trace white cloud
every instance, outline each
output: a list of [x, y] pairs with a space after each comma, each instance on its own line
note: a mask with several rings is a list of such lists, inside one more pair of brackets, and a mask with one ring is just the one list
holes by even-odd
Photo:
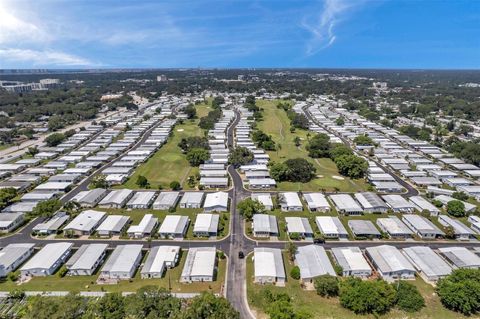
[[8, 9], [5, 4], [0, 3], [0, 44], [13, 43], [22, 43], [26, 42], [33, 43], [42, 43], [50, 41], [51, 37], [48, 32], [47, 32], [37, 25], [15, 16], [12, 9]]
[[43, 51], [26, 49], [6, 48], [8, 49], [0, 49], [0, 59], [5, 62], [22, 63], [28, 63], [37, 66], [61, 66], [65, 67], [70, 66], [97, 66], [93, 62], [78, 56], [73, 55], [58, 51], [48, 50], [41, 50]]
[[319, 15], [312, 19], [311, 17], [303, 17], [302, 26], [311, 33], [311, 39], [307, 42], [306, 53], [308, 55], [313, 55], [322, 50], [332, 45], [335, 41], [337, 37], [334, 31], [337, 24], [345, 18], [345, 14], [349, 12], [353, 8], [358, 5], [363, 1], [333, 0], [325, 0], [322, 11]]

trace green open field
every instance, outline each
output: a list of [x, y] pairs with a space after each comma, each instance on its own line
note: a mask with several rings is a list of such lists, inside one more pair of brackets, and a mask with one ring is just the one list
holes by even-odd
[[[100, 285], [96, 284], [98, 274], [91, 276], [66, 276], [62, 278], [55, 275], [44, 277], [36, 277], [26, 283], [19, 285], [11, 281], [7, 280], [0, 282], [0, 291], [11, 291], [17, 289], [28, 291], [70, 291], [74, 292], [85, 291], [129, 292], [134, 292], [143, 286], [153, 285], [169, 289], [169, 280], [170, 282], [171, 292], [180, 292], [189, 293], [207, 291], [218, 293], [223, 289], [225, 279], [226, 263], [226, 259], [219, 259], [218, 266], [217, 278], [215, 282], [193, 283], [180, 283], [179, 280], [186, 258], [187, 252], [183, 251], [178, 266], [168, 270], [162, 278], [154, 279], [141, 279], [139, 269], [132, 280], [121, 280], [118, 284], [106, 285]], [[145, 253], [144, 260], [147, 256]]]
[[120, 186], [121, 188], [138, 189], [136, 182], [138, 176], [142, 175], [146, 177], [150, 184], [151, 188], [156, 189], [160, 186], [164, 189], [169, 189], [169, 184], [173, 181], [179, 181], [183, 189], [192, 189], [187, 185], [187, 180], [190, 175], [195, 175], [198, 169], [191, 167], [181, 149], [177, 146], [181, 139], [191, 136], [203, 136], [203, 130], [198, 126], [199, 118], [205, 116], [209, 111], [211, 107], [207, 104], [200, 104], [196, 106], [197, 110], [197, 119], [191, 120], [187, 120], [182, 124], [176, 125], [172, 132], [174, 134], [168, 140], [147, 162], [140, 165], [126, 183]]
[[[199, 240], [203, 239], [208, 240], [208, 238], [198, 237], [193, 237], [193, 226], [195, 222], [197, 214], [203, 212], [203, 209], [193, 209], [179, 208], [177, 207], [175, 212], [171, 213], [167, 211], [156, 210], [152, 209], [138, 209], [134, 210], [118, 209], [101, 209], [101, 210], [113, 215], [124, 215], [129, 216], [133, 225], [138, 224], [145, 214], [152, 214], [159, 219], [159, 223], [161, 224], [167, 215], [179, 215], [188, 216], [190, 220], [190, 223], [186, 233], [185, 239], [194, 239]], [[230, 214], [227, 212], [223, 213], [219, 213], [221, 217], [224, 221], [224, 229], [219, 234], [218, 239], [225, 237], [229, 231], [229, 220]]]
[[319, 296], [313, 291], [307, 291], [302, 288], [299, 281], [293, 279], [289, 276], [293, 263], [290, 262], [285, 253], [284, 256], [285, 268], [288, 279], [285, 287], [278, 287], [270, 285], [264, 285], [254, 284], [254, 270], [252, 258], [253, 254], [247, 258], [247, 298], [250, 306], [258, 319], [268, 318], [264, 311], [268, 306], [262, 297], [262, 290], [269, 289], [274, 292], [279, 292], [288, 293], [292, 299], [292, 303], [296, 309], [305, 311], [312, 315], [312, 318], [321, 319], [372, 319], [376, 318], [383, 319], [440, 319], [473, 318], [471, 317], [465, 317], [457, 313], [448, 310], [442, 306], [439, 299], [434, 292], [434, 288], [419, 278], [411, 282], [417, 286], [420, 292], [425, 299], [427, 305], [420, 312], [411, 314], [395, 309], [384, 315], [376, 317], [372, 315], [356, 315], [350, 311], [341, 307], [338, 298], [323, 298]]
[[[292, 158], [301, 157], [307, 159], [315, 165], [318, 177], [308, 183], [298, 183], [284, 182], [278, 183], [277, 188], [280, 190], [303, 191], [314, 191], [323, 190], [327, 191], [356, 192], [365, 190], [368, 184], [363, 180], [355, 180], [341, 177], [333, 161], [327, 158], [313, 159], [309, 158], [306, 150], [306, 146], [308, 142], [309, 134], [313, 135], [315, 133], [298, 129], [293, 133], [290, 132], [290, 121], [285, 111], [276, 107], [278, 101], [257, 100], [257, 105], [263, 109], [263, 121], [258, 122], [258, 128], [267, 134], [272, 136], [272, 138], [280, 148], [275, 151], [268, 151], [271, 161], [283, 161]], [[294, 139], [297, 135], [302, 141], [299, 147], [295, 146]]]

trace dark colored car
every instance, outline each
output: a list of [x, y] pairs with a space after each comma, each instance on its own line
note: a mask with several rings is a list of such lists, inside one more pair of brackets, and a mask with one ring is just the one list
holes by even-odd
[[239, 251], [238, 256], [239, 259], [243, 259], [245, 256], [243, 251]]

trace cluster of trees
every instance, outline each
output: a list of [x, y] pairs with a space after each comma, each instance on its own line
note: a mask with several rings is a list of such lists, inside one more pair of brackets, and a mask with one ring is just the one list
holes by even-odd
[[0, 127], [13, 127], [15, 122], [28, 122], [39, 121], [42, 116], [50, 116], [49, 127], [56, 129], [81, 120], [93, 119], [103, 104], [100, 100], [101, 95], [96, 88], [72, 88], [68, 89], [57, 89], [45, 91], [35, 91], [17, 94], [0, 91], [0, 111], [6, 112], [9, 117], [6, 121], [0, 121]]
[[62, 143], [66, 138], [65, 134], [63, 133], [55, 133], [48, 135], [45, 139], [45, 143], [50, 147], [54, 147]]
[[464, 217], [466, 214], [465, 208], [465, 204], [462, 201], [458, 200], [453, 200], [449, 202], [448, 201], [446, 209], [448, 214], [453, 216], [456, 217]]
[[4, 189], [0, 189], [0, 210], [4, 208], [10, 204], [17, 195], [17, 192], [15, 188], [2, 188]]
[[366, 146], [374, 146], [374, 144], [375, 144], [371, 138], [367, 135], [362, 134], [355, 137], [353, 142], [357, 145]]
[[210, 158], [208, 142], [208, 138], [204, 137], [193, 136], [193, 137], [182, 138], [178, 145], [186, 155], [187, 159], [191, 166], [198, 166], [206, 161]]
[[155, 318], [176, 319], [196, 319], [239, 318], [239, 314], [229, 303], [225, 298], [217, 297], [210, 293], [204, 293], [190, 300], [184, 300], [174, 297], [164, 289], [154, 286], [148, 286], [140, 289], [134, 294], [123, 296], [119, 293], [110, 293], [100, 298], [87, 298], [72, 294], [62, 297], [47, 297], [39, 295], [28, 299], [25, 309], [24, 319], [49, 319], [53, 318], [74, 319], [123, 319], [127, 318], [136, 319], [151, 319]]
[[[335, 163], [340, 174], [353, 178], [362, 178], [366, 173], [368, 169], [368, 164], [366, 160], [355, 155], [351, 149], [344, 145], [331, 143], [328, 134], [321, 133], [310, 138], [307, 148], [310, 157], [315, 158], [331, 158]], [[368, 142], [367, 139], [372, 140], [368, 137], [364, 136], [359, 142]]]
[[252, 140], [261, 148], [268, 151], [272, 151], [276, 150], [276, 145], [271, 136], [264, 133], [263, 131], [259, 130], [255, 130], [252, 134]]
[[415, 139], [418, 139], [426, 141], [430, 141], [431, 139], [432, 130], [430, 128], [426, 127], [419, 128], [419, 127], [412, 125], [407, 125], [399, 127], [399, 131], [403, 134]]
[[[420, 310], [425, 306], [425, 302], [418, 290], [414, 285], [405, 281], [401, 281], [397, 283], [390, 284], [383, 280], [363, 281], [358, 278], [354, 278], [350, 277], [340, 282], [338, 292], [341, 305], [357, 314], [368, 314], [381, 315], [386, 313], [391, 310], [395, 306], [401, 310], [408, 312], [415, 312]], [[331, 286], [328, 291], [333, 291]], [[333, 285], [332, 281], [329, 286]]]
[[309, 127], [309, 122], [307, 118], [304, 114], [295, 113], [294, 111], [290, 111], [287, 113], [291, 121], [290, 124], [291, 124], [291, 128], [296, 129], [296, 128], [303, 129], [308, 129]]
[[448, 138], [445, 142], [444, 146], [446, 147], [448, 151], [452, 153], [457, 157], [461, 158], [466, 162], [475, 165], [480, 165], [480, 140], [471, 141], [465, 142], [467, 141], [462, 141], [456, 137], [453, 136]]
[[262, 299], [263, 303], [268, 305], [266, 311], [270, 319], [307, 319], [312, 317], [309, 313], [297, 310], [294, 307], [292, 298], [286, 293], [279, 293], [273, 292], [269, 289], [264, 289], [259, 297]]
[[225, 99], [221, 96], [216, 96], [212, 101], [212, 108], [216, 109], [220, 109], [221, 105], [225, 103]]
[[185, 114], [186, 114], [188, 119], [191, 119], [196, 118], [196, 109], [194, 105], [192, 104], [190, 104], [186, 106], [184, 110], [183, 110]]
[[238, 209], [240, 214], [247, 220], [252, 220], [253, 216], [256, 214], [264, 213], [265, 211], [265, 206], [259, 201], [255, 199], [249, 197], [238, 203], [237, 208]]
[[315, 166], [304, 158], [296, 158], [292, 159], [289, 159], [283, 162], [274, 162], [270, 167], [270, 176], [278, 182], [284, 181], [297, 182], [307, 183], [312, 180], [316, 175], [316, 170]]
[[205, 130], [209, 130], [213, 129], [215, 124], [220, 118], [222, 114], [222, 111], [218, 108], [209, 112], [206, 117], [201, 117], [199, 123], [199, 127]]
[[436, 291], [443, 305], [448, 309], [459, 312], [465, 315], [473, 315], [480, 312], [480, 269], [456, 269], [449, 275], [443, 278], [438, 281]]
[[101, 188], [105, 189], [109, 186], [107, 181], [106, 180], [106, 176], [102, 174], [98, 174], [100, 175], [97, 175], [93, 178], [91, 183], [90, 184], [91, 187], [94, 188]]
[[237, 168], [241, 166], [241, 165], [245, 165], [253, 161], [254, 157], [254, 154], [248, 149], [244, 147], [237, 147], [231, 151], [228, 158], [228, 162], [233, 165]]
[[33, 210], [28, 214], [32, 217], [50, 217], [62, 207], [62, 204], [60, 200], [56, 199], [51, 199], [49, 200], [43, 201], [38, 203]]

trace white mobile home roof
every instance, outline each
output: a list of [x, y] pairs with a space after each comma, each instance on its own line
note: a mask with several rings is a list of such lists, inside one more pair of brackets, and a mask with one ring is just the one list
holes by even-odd
[[216, 251], [215, 247], [201, 247], [197, 248], [190, 248], [187, 257], [184, 267], [182, 271], [181, 277], [206, 277], [213, 276], [214, 272], [216, 255]]
[[148, 191], [144, 192], [136, 192], [126, 205], [148, 205], [151, 201], [155, 195], [155, 192], [151, 191]]
[[120, 190], [113, 190], [102, 199], [99, 204], [100, 205], [120, 204], [133, 193], [133, 191], [128, 189], [122, 189]]
[[388, 216], [390, 217], [382, 218], [378, 218], [376, 221], [377, 224], [382, 226], [389, 234], [393, 236], [398, 235], [410, 235], [414, 233], [396, 216]]
[[167, 216], [166, 216], [161, 225], [158, 232], [162, 234], [182, 234], [189, 220], [188, 216], [173, 215], [169, 215]]
[[102, 223], [98, 226], [97, 231], [98, 232], [120, 232], [129, 220], [130, 218], [129, 216], [119, 215], [108, 215]]
[[227, 207], [228, 205], [228, 193], [224, 192], [218, 192], [214, 193], [209, 193], [207, 194], [205, 199], [204, 208], [209, 208], [219, 206], [223, 207]]
[[90, 270], [94, 266], [104, 253], [109, 245], [107, 244], [85, 244], [80, 247], [65, 264], [69, 270]]
[[266, 207], [273, 207], [273, 204], [271, 196], [269, 193], [252, 193], [251, 196], [252, 199], [257, 200], [261, 203]]
[[106, 214], [107, 213], [103, 212], [92, 210], [86, 210], [81, 213], [70, 222], [64, 229], [69, 229], [87, 232], [91, 232], [103, 219]]
[[480, 268], [480, 257], [471, 251], [464, 247], [446, 247], [442, 248], [439, 248], [440, 253], [444, 255], [455, 267], [460, 268]]
[[128, 245], [121, 245], [117, 246], [103, 267], [101, 272], [130, 272], [136, 261], [141, 252], [143, 245], [130, 244]]
[[21, 267], [21, 270], [27, 271], [37, 269], [51, 269], [56, 262], [68, 251], [70, 250], [73, 245], [72, 243], [64, 242], [60, 242], [58, 243], [53, 243], [45, 245], [43, 248]]
[[285, 192], [280, 194], [283, 198], [284, 203], [285, 202], [288, 207], [301, 207], [302, 205], [301, 201], [297, 193], [295, 192]]
[[415, 207], [414, 205], [408, 202], [405, 198], [400, 195], [384, 195], [383, 198], [389, 206], [393, 209], [414, 209]]
[[278, 233], [278, 227], [276, 217], [277, 216], [265, 214], [255, 214], [253, 217], [253, 224], [254, 232], [259, 232], [266, 233], [264, 232], [273, 233]]
[[383, 273], [397, 272], [398, 271], [407, 270], [415, 272], [413, 265], [406, 259], [396, 247], [387, 245], [380, 245], [382, 246], [370, 247], [366, 248], [367, 251], [380, 271]]
[[454, 230], [455, 234], [460, 235], [460, 234], [467, 235], [475, 235], [474, 231], [469, 228], [464, 224], [458, 220], [454, 219], [447, 215], [438, 215], [438, 220], [442, 225], [447, 226], [451, 226]]
[[425, 209], [431, 211], [438, 213], [439, 211], [440, 210], [424, 198], [420, 196], [411, 196], [409, 199], [409, 201], [417, 207], [419, 211], [421, 211]]
[[154, 203], [154, 207], [159, 206], [167, 206], [171, 207], [175, 205], [178, 199], [180, 193], [178, 192], [161, 192], [157, 198]]
[[357, 202], [350, 195], [346, 194], [332, 194], [334, 195], [330, 195], [330, 199], [334, 202], [335, 206], [340, 210], [347, 212], [354, 212], [363, 211], [363, 210]]
[[128, 230], [126, 231], [129, 233], [151, 233], [151, 232], [155, 226], [158, 220], [158, 219], [153, 216], [153, 214], [145, 214], [139, 224], [130, 226]]
[[425, 246], [414, 246], [412, 247], [404, 248], [403, 251], [404, 253], [417, 269], [419, 271], [423, 273], [428, 277], [442, 277], [447, 275], [451, 273], [452, 269], [446, 262], [429, 247]]
[[341, 247], [337, 248], [331, 248], [333, 256], [334, 254], [335, 259], [338, 263], [343, 269], [345, 271], [357, 272], [360, 271], [371, 271], [371, 268], [362, 253], [359, 247]]
[[407, 226], [408, 226], [412, 225], [414, 229], [411, 230], [422, 232], [435, 232], [436, 234], [443, 235], [444, 233], [436, 226], [430, 221], [422, 216], [410, 214], [406, 214], [404, 215], [403, 216], [403, 220], [407, 221]]
[[217, 214], [201, 213], [196, 215], [198, 216], [197, 217], [194, 226], [194, 232], [204, 232], [213, 233], [217, 232], [219, 220], [219, 215]]
[[387, 206], [383, 200], [376, 194], [372, 192], [364, 192], [362, 193], [358, 193], [354, 194], [355, 197], [362, 207], [367, 210], [371, 210], [377, 208], [387, 208]]
[[200, 206], [202, 203], [204, 195], [204, 192], [185, 192], [181, 199], [180, 204], [189, 205], [196, 205], [200, 207]]
[[304, 195], [305, 201], [306, 201], [309, 208], [312, 209], [327, 209], [331, 208], [324, 194], [318, 193], [307, 193], [305, 194]]
[[286, 278], [281, 249], [267, 248], [254, 248], [254, 267], [255, 277], [267, 277]]
[[0, 252], [0, 268], [7, 269], [17, 262], [21, 257], [35, 246], [34, 244], [22, 244], [10, 244], [4, 247]]
[[152, 248], [148, 256], [141, 271], [142, 274], [161, 273], [165, 270], [167, 263], [173, 265], [177, 259], [180, 252], [180, 246], [156, 246]]
[[336, 277], [336, 274], [323, 246], [313, 245], [306, 246], [298, 247], [295, 257], [297, 263], [300, 269], [301, 277], [303, 279], [308, 279], [316, 277], [321, 275], [328, 274]]
[[339, 218], [338, 217], [326, 216], [317, 216], [316, 219], [316, 223], [320, 231], [321, 232], [325, 234], [336, 234], [340, 236], [348, 236], [348, 232], [341, 222]]
[[285, 217], [285, 220], [287, 227], [289, 233], [297, 233], [304, 234], [302, 233], [309, 234], [313, 234], [313, 231], [311, 227], [307, 218], [295, 217]]

